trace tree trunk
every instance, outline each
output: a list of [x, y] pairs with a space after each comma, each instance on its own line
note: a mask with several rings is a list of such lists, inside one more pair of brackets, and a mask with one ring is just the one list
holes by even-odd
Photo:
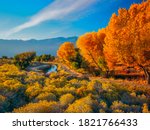
[[147, 72], [147, 78], [146, 76], [147, 84], [149, 84], [150, 86], [150, 72]]
[[106, 72], [105, 77], [108, 78], [109, 78], [109, 70], [106, 70]]
[[93, 61], [100, 71], [102, 71], [102, 70], [99, 66], [97, 62], [95, 60], [93, 56], [89, 50], [88, 49], [89, 54], [91, 57]]
[[146, 68], [142, 66], [141, 68], [143, 69], [145, 76], [146, 81], [149, 86], [150, 83], [150, 72], [149, 72], [147, 68], [146, 70]]

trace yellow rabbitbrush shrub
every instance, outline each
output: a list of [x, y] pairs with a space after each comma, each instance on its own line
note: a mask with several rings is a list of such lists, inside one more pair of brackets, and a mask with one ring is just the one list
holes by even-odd
[[66, 110], [67, 113], [89, 113], [93, 112], [92, 107], [93, 101], [90, 96], [86, 96], [88, 97], [85, 97], [75, 101], [73, 104], [69, 105], [69, 106]]
[[30, 71], [32, 72], [28, 72], [27, 74], [27, 78], [25, 80], [26, 82], [31, 83], [39, 82], [41, 84], [44, 82], [45, 78], [44, 76], [39, 74], [40, 73], [34, 72]]
[[20, 75], [25, 74], [25, 71], [20, 71], [15, 65], [11, 64], [5, 64], [1, 66], [0, 67], [0, 72], [5, 72], [5, 74], [12, 75], [10, 74], [15, 75], [13, 74], [17, 75]]
[[20, 88], [23, 88], [24, 86], [20, 81], [13, 79], [9, 80], [5, 80], [7, 81], [3, 82], [3, 84], [7, 89], [12, 90], [16, 90]]
[[2, 83], [8, 80], [10, 81], [11, 79], [13, 83], [15, 79], [16, 82], [20, 82], [22, 78], [25, 78], [26, 74], [26, 72], [24, 71], [20, 71], [15, 65], [9, 64], [5, 64], [1, 66], [0, 67], [0, 83]]
[[103, 91], [102, 88], [102, 83], [97, 80], [92, 80], [94, 81], [89, 82], [88, 86], [88, 90], [92, 91], [94, 93], [98, 93], [98, 94]]
[[36, 82], [32, 84], [30, 84], [28, 85], [25, 93], [26, 93], [27, 96], [29, 96], [29, 98], [33, 98], [40, 94], [42, 91], [42, 85], [37, 82]]
[[37, 103], [30, 103], [20, 108], [16, 109], [15, 108], [13, 112], [18, 113], [57, 113], [61, 112], [60, 107], [60, 105], [56, 102], [52, 101], [52, 102], [45, 101], [41, 101]]
[[50, 101], [56, 101], [56, 97], [53, 93], [43, 92], [45, 93], [40, 93], [35, 99], [35, 101], [45, 100]]
[[145, 113], [149, 113], [150, 112], [147, 104], [145, 103], [144, 103], [142, 108], [142, 112]]
[[101, 113], [105, 113], [107, 111], [108, 107], [107, 103], [104, 101], [100, 101], [99, 108], [100, 108], [99, 111]]
[[70, 105], [68, 104], [74, 103], [72, 102], [76, 99], [75, 98], [72, 94], [68, 93], [69, 94], [62, 95], [59, 100], [60, 101], [60, 105], [64, 107]]

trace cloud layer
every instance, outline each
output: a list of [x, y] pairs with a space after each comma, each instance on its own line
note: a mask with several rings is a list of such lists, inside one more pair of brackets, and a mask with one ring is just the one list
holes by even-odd
[[43, 22], [50, 20], [60, 20], [65, 18], [70, 15], [77, 13], [81, 13], [79, 12], [83, 11], [93, 4], [96, 3], [97, 0], [54, 0], [53, 2], [36, 14], [30, 18], [30, 20], [12, 29], [8, 32], [8, 35], [10, 35], [21, 31], [28, 28], [38, 25]]

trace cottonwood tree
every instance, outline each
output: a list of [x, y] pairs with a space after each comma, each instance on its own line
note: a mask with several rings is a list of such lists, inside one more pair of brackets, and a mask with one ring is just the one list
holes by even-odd
[[99, 30], [99, 32], [95, 32], [87, 33], [79, 37], [77, 41], [77, 46], [80, 50], [81, 54], [85, 59], [85, 60], [89, 62], [91, 66], [95, 66], [97, 68], [101, 71], [102, 69], [99, 64], [100, 57], [101, 59], [104, 55], [103, 54], [103, 49], [105, 34], [103, 30]]
[[75, 48], [73, 44], [74, 43], [68, 42], [64, 42], [66, 43], [63, 43], [60, 47], [57, 52], [57, 55], [59, 58], [61, 60], [68, 63], [68, 61], [69, 63], [71, 59], [75, 57], [76, 53]]
[[106, 35], [107, 33], [105, 40], [106, 44], [104, 46], [104, 52], [108, 66], [110, 69], [114, 69], [116, 64], [124, 64], [122, 65], [137, 67], [143, 69], [148, 84], [150, 84], [150, 13], [147, 12], [150, 12], [150, 0], [147, 1], [140, 4], [134, 4], [128, 9], [130, 10], [123, 9], [119, 9], [118, 14], [119, 15], [113, 14], [111, 18], [108, 26], [106, 29]]

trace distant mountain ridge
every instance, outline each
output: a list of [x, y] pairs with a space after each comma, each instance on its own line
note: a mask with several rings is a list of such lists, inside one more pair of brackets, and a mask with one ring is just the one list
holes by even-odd
[[67, 37], [69, 38], [61, 37], [56, 37], [58, 38], [54, 38], [39, 40], [34, 39], [28, 40], [10, 40], [0, 39], [0, 57], [3, 56], [13, 57], [14, 55], [22, 52], [31, 51], [36, 51], [37, 53], [37, 55], [44, 54], [50, 54], [55, 56], [57, 51], [59, 47], [62, 43], [67, 41], [70, 42], [76, 43], [77, 37]]

